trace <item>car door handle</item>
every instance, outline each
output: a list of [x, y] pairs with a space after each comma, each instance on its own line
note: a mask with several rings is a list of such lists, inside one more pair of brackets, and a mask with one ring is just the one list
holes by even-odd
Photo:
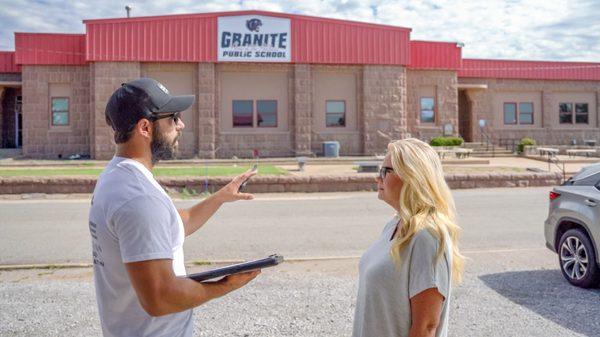
[[586, 205], [592, 207], [593, 207], [597, 206], [597, 202], [594, 200], [590, 199], [586, 199], [585, 202]]

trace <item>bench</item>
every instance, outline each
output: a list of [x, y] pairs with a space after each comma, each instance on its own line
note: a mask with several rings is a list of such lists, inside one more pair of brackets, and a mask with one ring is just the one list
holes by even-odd
[[590, 157], [590, 155], [596, 153], [596, 150], [594, 149], [567, 149], [566, 152], [569, 157], [572, 157], [583, 154], [587, 157]]
[[361, 162], [354, 162], [354, 165], [358, 165], [358, 172], [379, 172], [380, 168], [381, 168], [382, 162], [378, 161], [365, 161]]
[[552, 158], [554, 157], [559, 153], [559, 149], [554, 148], [550, 148], [538, 147], [537, 150], [540, 156], [544, 156], [545, 154], [548, 158]]
[[455, 154], [457, 158], [461, 159], [465, 158], [469, 158], [473, 151], [473, 149], [460, 148], [455, 150]]

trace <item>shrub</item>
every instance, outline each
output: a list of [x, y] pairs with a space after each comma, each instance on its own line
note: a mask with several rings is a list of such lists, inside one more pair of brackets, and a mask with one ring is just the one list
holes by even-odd
[[536, 145], [536, 143], [534, 139], [528, 138], [523, 138], [518, 145], [518, 153], [522, 153], [524, 151], [524, 147], [527, 146]]
[[464, 140], [462, 138], [458, 137], [435, 137], [431, 139], [430, 144], [432, 146], [461, 146]]

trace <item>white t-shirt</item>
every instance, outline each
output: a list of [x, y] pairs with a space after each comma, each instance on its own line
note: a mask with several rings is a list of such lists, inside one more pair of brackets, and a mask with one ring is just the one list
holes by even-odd
[[140, 303], [126, 271], [125, 263], [158, 259], [172, 259], [173, 271], [177, 276], [186, 275], [183, 253], [183, 246], [185, 233], [182, 221], [172, 201], [161, 186], [157, 183], [152, 174], [143, 164], [134, 160], [115, 156], [109, 163], [99, 177], [94, 192], [89, 217], [89, 224], [92, 241], [95, 286], [101, 324], [104, 336], [108, 337], [127, 336], [191, 336], [193, 331], [192, 310], [185, 311], [159, 317], [152, 317], [145, 312]]

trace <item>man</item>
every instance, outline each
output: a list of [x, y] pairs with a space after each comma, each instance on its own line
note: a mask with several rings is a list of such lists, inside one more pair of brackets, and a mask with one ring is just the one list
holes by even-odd
[[186, 273], [183, 254], [184, 237], [195, 232], [226, 202], [252, 199], [252, 195], [238, 192], [239, 185], [255, 173], [249, 171], [235, 178], [225, 187], [190, 209], [177, 210], [168, 195], [152, 176], [151, 169], [159, 160], [173, 158], [181, 131], [185, 126], [179, 115], [193, 104], [194, 96], [172, 96], [162, 84], [150, 78], [141, 78], [124, 84], [113, 93], [107, 105], [105, 113], [107, 123], [113, 128], [117, 151], [100, 176], [95, 188], [89, 218], [93, 249], [95, 285], [103, 336], [191, 336], [193, 331], [192, 308], [239, 288], [255, 278], [260, 271], [233, 275], [214, 283], [199, 283], [183, 277]]

